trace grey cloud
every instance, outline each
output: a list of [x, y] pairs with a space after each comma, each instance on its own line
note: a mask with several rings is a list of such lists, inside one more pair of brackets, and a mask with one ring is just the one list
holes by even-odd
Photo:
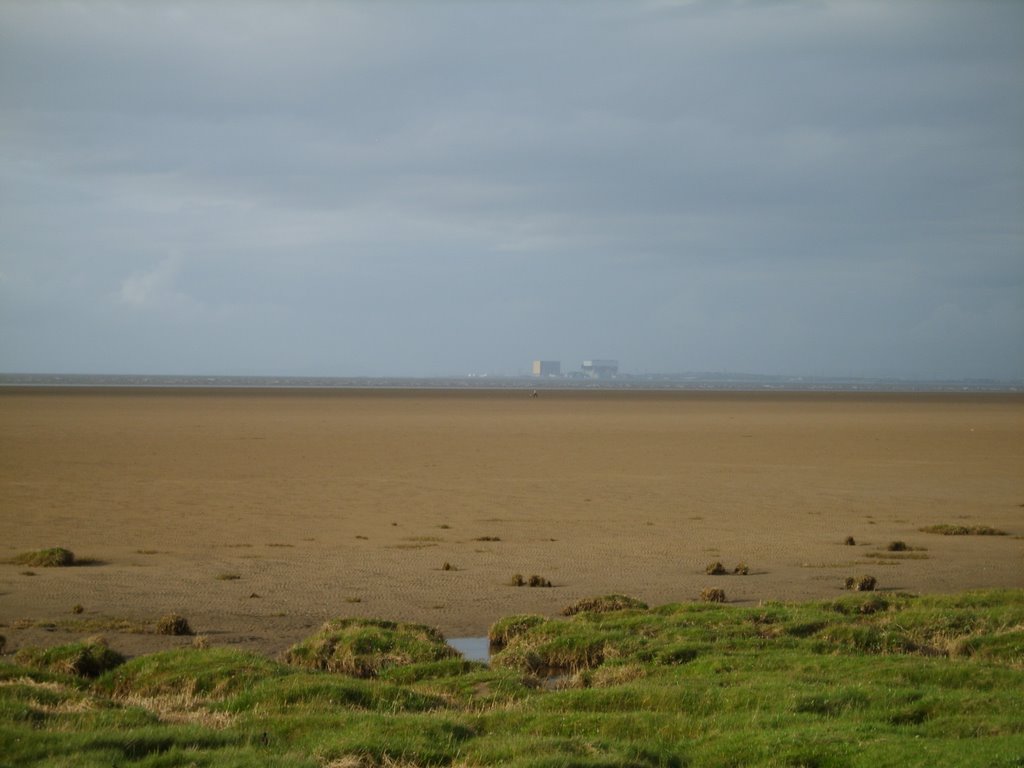
[[[311, 373], [431, 373], [523, 369], [531, 357], [618, 356], [632, 371], [713, 369], [934, 376], [1024, 376], [1024, 234], [1019, 215], [1024, 199], [1024, 9], [1007, 3], [640, 3], [634, 4], [188, 3], [0, 5], [0, 202], [8, 213], [0, 232], [0, 360], [6, 368]], [[60, 332], [73, 324], [108, 339], [106, 344], [65, 343]], [[145, 335], [161, 339], [160, 352], [146, 355]]]

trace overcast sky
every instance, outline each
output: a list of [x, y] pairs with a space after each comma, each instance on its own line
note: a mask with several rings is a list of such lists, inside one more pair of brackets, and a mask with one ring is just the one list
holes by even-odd
[[568, 371], [590, 357], [617, 358], [625, 372], [711, 371], [921, 378], [1024, 378], [1024, 3], [1018, 2], [352, 2], [0, 2], [0, 371], [30, 372], [322, 375], [431, 375], [528, 372], [531, 359], [558, 359]]

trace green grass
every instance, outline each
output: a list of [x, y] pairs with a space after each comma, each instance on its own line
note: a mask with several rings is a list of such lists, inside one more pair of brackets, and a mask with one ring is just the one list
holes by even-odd
[[26, 552], [19, 554], [10, 561], [15, 564], [37, 567], [68, 567], [76, 564], [75, 556], [70, 550], [59, 547], [50, 548]]
[[318, 633], [289, 649], [285, 657], [288, 664], [302, 668], [340, 673], [366, 678], [375, 677], [390, 668], [420, 662], [434, 662], [457, 656], [456, 652], [445, 643], [443, 636], [434, 629], [428, 626], [370, 619], [337, 619], [326, 622]]
[[497, 623], [490, 634], [504, 644], [489, 668], [451, 656], [435, 630], [380, 620], [334, 620], [288, 653], [289, 664], [226, 648], [180, 649], [133, 659], [90, 679], [51, 664], [0, 663], [0, 763], [24, 766], [357, 766], [866, 766], [1024, 766], [1024, 722], [1019, 715], [1024, 679], [1024, 590], [921, 597], [897, 594], [849, 593], [834, 601], [742, 607], [711, 603], [670, 604], [647, 609], [628, 603], [623, 610], [582, 610], [567, 618], [514, 616]]
[[648, 606], [643, 602], [631, 597], [619, 594], [612, 594], [594, 598], [584, 598], [562, 610], [562, 615], [569, 616], [585, 612], [611, 612], [632, 609], [646, 610]]
[[91, 638], [80, 642], [43, 649], [31, 647], [22, 648], [15, 656], [15, 662], [20, 665], [31, 668], [90, 678], [96, 677], [108, 670], [116, 667], [125, 661], [124, 655], [110, 649], [102, 638]]

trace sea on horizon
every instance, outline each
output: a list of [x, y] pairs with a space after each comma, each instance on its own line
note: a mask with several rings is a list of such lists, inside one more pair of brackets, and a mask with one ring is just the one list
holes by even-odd
[[982, 379], [956, 380], [913, 380], [874, 378], [843, 378], [724, 374], [678, 374], [620, 375], [614, 378], [598, 379], [571, 376], [555, 377], [473, 375], [440, 377], [225, 376], [179, 375], [67, 374], [0, 373], [0, 386], [85, 387], [248, 388], [427, 389], [497, 389], [624, 390], [870, 392], [992, 392], [1013, 393], [1024, 392], [1024, 382], [1011, 382]]

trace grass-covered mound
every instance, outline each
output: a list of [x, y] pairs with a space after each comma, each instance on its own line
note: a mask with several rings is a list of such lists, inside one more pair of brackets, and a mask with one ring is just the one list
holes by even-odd
[[186, 618], [178, 614], [173, 613], [162, 616], [158, 619], [155, 625], [155, 630], [157, 634], [177, 636], [189, 636], [194, 634]]
[[507, 645], [511, 640], [533, 627], [546, 622], [547, 618], [534, 614], [520, 614], [502, 618], [494, 623], [489, 630], [488, 637], [491, 647], [500, 649]]
[[150, 697], [188, 695], [218, 700], [245, 691], [257, 682], [283, 674], [287, 671], [283, 666], [257, 654], [223, 648], [206, 649], [184, 648], [137, 657], [102, 677], [96, 684], [99, 689], [115, 697]]
[[11, 562], [16, 564], [37, 567], [68, 567], [76, 564], [75, 555], [70, 550], [59, 547], [55, 547], [21, 553], [13, 558]]
[[313, 636], [291, 647], [285, 655], [286, 663], [296, 667], [340, 673], [362, 678], [376, 677], [389, 668], [425, 662], [434, 662], [457, 657], [457, 652], [446, 644], [444, 637], [436, 629], [423, 625], [368, 619], [343, 618], [330, 620]]
[[584, 612], [599, 613], [610, 612], [631, 609], [646, 610], [648, 605], [637, 599], [619, 594], [612, 594], [593, 598], [584, 598], [562, 610], [562, 615], [569, 616]]
[[44, 649], [29, 647], [19, 650], [15, 657], [15, 662], [22, 666], [70, 675], [93, 678], [124, 663], [125, 659], [123, 655], [109, 648], [105, 640], [98, 637], [74, 643]]
[[489, 669], [448, 657], [436, 632], [387, 622], [333, 622], [289, 654], [307, 659], [388, 655], [410, 662], [367, 678], [281, 664], [250, 654], [224, 649], [183, 649], [134, 659], [94, 679], [0, 662], [0, 762], [21, 766], [290, 766], [308, 768], [352, 766], [865, 766], [1018, 766], [1024, 763], [1024, 723], [1019, 715], [1020, 692], [1024, 689], [1024, 590], [929, 597], [850, 592], [838, 600], [803, 604], [767, 603], [753, 608], [697, 602], [621, 610], [579, 612], [569, 618], [512, 617], [491, 628], [506, 644]]

